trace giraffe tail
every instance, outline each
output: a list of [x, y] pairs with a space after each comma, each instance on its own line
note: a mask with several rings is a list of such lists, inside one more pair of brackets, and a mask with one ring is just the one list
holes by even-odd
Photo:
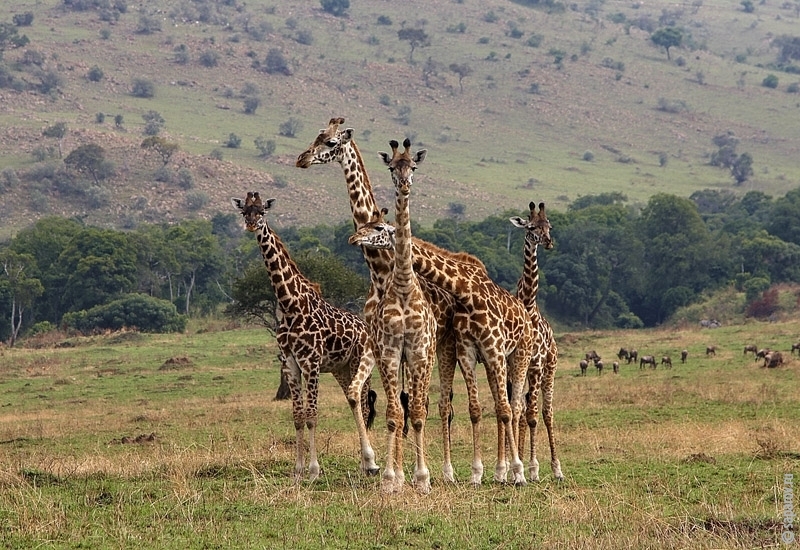
[[409, 397], [408, 393], [404, 389], [400, 393], [400, 399], [404, 414], [403, 436], [406, 438], [409, 430]]
[[376, 408], [377, 394], [374, 390], [370, 389], [368, 393], [368, 412], [366, 424], [367, 429], [371, 429], [376, 415]]

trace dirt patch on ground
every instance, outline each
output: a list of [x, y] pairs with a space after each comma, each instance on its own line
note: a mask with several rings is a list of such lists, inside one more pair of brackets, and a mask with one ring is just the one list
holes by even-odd
[[164, 362], [158, 369], [160, 371], [175, 370], [179, 370], [184, 368], [191, 367], [193, 364], [189, 358], [184, 356], [178, 357], [173, 357]]

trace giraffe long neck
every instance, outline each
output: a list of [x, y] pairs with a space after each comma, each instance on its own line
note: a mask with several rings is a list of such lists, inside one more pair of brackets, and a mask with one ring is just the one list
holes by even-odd
[[518, 282], [517, 289], [517, 297], [521, 300], [532, 317], [537, 318], [540, 316], [537, 299], [539, 287], [539, 272], [537, 251], [539, 246], [526, 238], [524, 250], [524, 265], [522, 275]]
[[301, 310], [302, 297], [312, 293], [316, 293], [311, 284], [301, 273], [289, 255], [288, 251], [283, 243], [265, 222], [257, 237], [265, 265], [269, 273], [274, 292], [280, 309], [286, 315], [297, 313]]
[[372, 218], [373, 214], [378, 211], [375, 201], [370, 180], [365, 168], [362, 156], [355, 142], [351, 140], [344, 146], [341, 164], [346, 180], [354, 223], [358, 226], [368, 223]]
[[395, 217], [396, 233], [395, 253], [394, 264], [394, 283], [395, 287], [404, 294], [408, 294], [414, 286], [413, 258], [411, 236], [411, 229], [409, 207], [409, 196], [396, 192], [396, 199], [395, 203], [396, 211]]

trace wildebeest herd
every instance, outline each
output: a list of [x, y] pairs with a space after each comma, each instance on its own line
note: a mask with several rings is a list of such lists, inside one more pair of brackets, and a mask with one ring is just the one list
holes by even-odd
[[[665, 368], [673, 368], [671, 355], [663, 355], [659, 363], [654, 355], [645, 355], [639, 356], [638, 350], [621, 347], [616, 355], [619, 361], [613, 361], [613, 371], [616, 375], [619, 371], [619, 363], [624, 360], [628, 364], [638, 364], [640, 369], [648, 367], [655, 369], [660, 365]], [[755, 361], [762, 361], [761, 368], [775, 368], [785, 364], [784, 356], [780, 351], [767, 348], [759, 348], [753, 344], [744, 345], [743, 355], [753, 354]], [[597, 368], [598, 374], [602, 374], [603, 366], [602, 357], [594, 350], [585, 353], [584, 358], [579, 361], [580, 375], [586, 376], [590, 361]], [[716, 357], [717, 346], [711, 345], [706, 347], [705, 353], [706, 357]], [[687, 362], [689, 355], [688, 350], [684, 349], [680, 351], [680, 360], [683, 365]], [[790, 354], [793, 355], [796, 351], [800, 357], [800, 342], [791, 345]]]

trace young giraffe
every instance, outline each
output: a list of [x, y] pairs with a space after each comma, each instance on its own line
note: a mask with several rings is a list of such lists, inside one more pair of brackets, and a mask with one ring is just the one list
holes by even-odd
[[[414, 433], [416, 460], [413, 484], [420, 493], [430, 492], [430, 475], [425, 462], [424, 426], [427, 413], [428, 390], [435, 359], [437, 323], [429, 303], [412, 268], [411, 226], [409, 208], [409, 198], [413, 172], [426, 156], [427, 150], [420, 150], [413, 157], [410, 153], [410, 141], [406, 138], [403, 153], [398, 152], [399, 142], [391, 140], [392, 155], [379, 153], [390, 171], [395, 189], [396, 227], [391, 240], [383, 246], [394, 246], [394, 265], [392, 271], [373, 278], [386, 280], [386, 286], [376, 290], [382, 297], [377, 311], [382, 322], [374, 324], [381, 332], [372, 335], [377, 345], [381, 376], [387, 396], [387, 424], [389, 431], [389, 442], [386, 468], [383, 475], [384, 489], [388, 492], [399, 489], [395, 480], [402, 482], [402, 435], [403, 413], [400, 401], [398, 378], [402, 360], [406, 360], [406, 375], [409, 382], [408, 414]], [[348, 243], [360, 246], [366, 244], [357, 232]]]
[[[276, 341], [285, 359], [283, 363], [292, 398], [294, 423], [296, 431], [296, 460], [294, 472], [296, 479], [301, 479], [305, 471], [304, 452], [304, 426], [309, 430], [309, 480], [314, 481], [320, 474], [315, 437], [317, 418], [318, 379], [321, 372], [331, 372], [346, 394], [362, 360], [366, 363], [371, 362], [372, 345], [365, 323], [357, 316], [333, 306], [323, 299], [316, 284], [306, 279], [299, 270], [282, 242], [269, 226], [265, 216], [275, 199], [262, 200], [257, 192], [248, 192], [246, 199], [232, 198], [231, 203], [242, 213], [248, 231], [257, 232], [257, 239], [278, 303]], [[355, 399], [348, 398], [358, 429], [361, 448], [361, 470], [373, 476], [379, 471], [366, 431], [374, 416], [374, 393], [369, 387], [369, 380], [365, 378], [360, 395]], [[301, 375], [307, 382], [304, 396]]]
[[[296, 167], [307, 168], [316, 164], [339, 163], [342, 168], [347, 186], [354, 226], [360, 228], [374, 221], [379, 215], [369, 178], [360, 152], [353, 138], [354, 129], [339, 130], [339, 126], [344, 123], [344, 118], [332, 118], [326, 129], [322, 129], [306, 151], [300, 154], [296, 162]], [[455, 482], [454, 473], [451, 461], [450, 430], [451, 395], [456, 363], [455, 336], [452, 325], [456, 302], [453, 296], [423, 279], [418, 279], [437, 320], [437, 351], [439, 363], [440, 391], [439, 410], [443, 433], [443, 472], [445, 480]], [[364, 309], [364, 315], [369, 326], [375, 317], [380, 297], [376, 289], [382, 287], [385, 283], [383, 274], [392, 272], [394, 259], [392, 250], [363, 246], [362, 250], [373, 280]], [[467, 389], [470, 419], [472, 424], [473, 454], [471, 482], [476, 485], [481, 483], [483, 472], [480, 442], [480, 424], [482, 412], [474, 369], [466, 369], [460, 365]], [[351, 386], [351, 395], [359, 389], [358, 385], [365, 375], [362, 371]], [[477, 259], [470, 258], [482, 266]], [[419, 239], [413, 238], [415, 244]]]
[[[524, 253], [524, 270], [517, 287], [517, 297], [523, 301], [534, 323], [538, 324], [539, 334], [543, 341], [542, 356], [533, 359], [541, 362], [542, 370], [531, 368], [528, 377], [529, 391], [527, 402], [526, 420], [530, 430], [530, 460], [528, 469], [529, 479], [539, 481], [539, 465], [536, 455], [535, 441], [538, 418], [538, 398], [540, 383], [543, 395], [542, 414], [548, 434], [551, 456], [551, 465], [555, 478], [561, 481], [564, 477], [556, 453], [553, 419], [553, 389], [558, 357], [558, 349], [551, 326], [539, 310], [537, 299], [539, 284], [539, 273], [537, 251], [540, 244], [546, 249], [552, 249], [553, 242], [550, 236], [551, 225], [546, 215], [544, 203], [540, 203], [538, 213], [534, 202], [529, 202], [530, 215], [527, 220], [520, 217], [509, 218], [512, 224], [526, 231]], [[524, 451], [524, 427], [520, 427], [520, 452]], [[542, 378], [537, 380], [533, 375], [542, 372]]]

